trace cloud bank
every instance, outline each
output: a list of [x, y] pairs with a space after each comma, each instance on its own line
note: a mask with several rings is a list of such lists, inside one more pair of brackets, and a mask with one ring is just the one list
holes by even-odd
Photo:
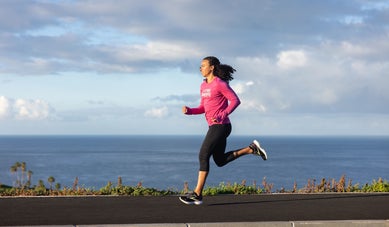
[[[259, 116], [271, 122], [277, 122], [273, 126], [300, 118], [315, 116], [314, 123], [328, 116], [353, 116], [353, 123], [359, 122], [357, 115], [362, 119], [373, 118], [382, 126], [377, 132], [389, 133], [385, 126], [389, 112], [389, 92], [387, 88], [389, 67], [389, 3], [385, 1], [312, 1], [308, 0], [286, 1], [269, 0], [215, 1], [192, 0], [184, 1], [171, 0], [165, 1], [119, 1], [111, 2], [100, 0], [66, 1], [34, 0], [30, 1], [14, 0], [2, 0], [0, 4], [0, 76], [12, 81], [13, 77], [33, 77], [48, 76], [69, 77], [73, 74], [111, 76], [119, 75], [150, 78], [154, 75], [163, 77], [172, 72], [177, 72], [193, 76], [198, 74], [198, 65], [203, 56], [217, 55], [223, 63], [229, 64], [237, 69], [235, 80], [230, 83], [241, 97], [243, 110], [236, 113], [240, 118], [255, 121]], [[169, 84], [163, 84], [146, 91], [154, 94], [149, 100], [142, 100], [143, 106], [112, 106], [102, 103], [100, 107], [91, 110], [90, 116], [116, 116], [123, 113], [123, 109], [136, 109], [138, 121], [153, 119], [172, 119], [180, 105], [196, 105], [199, 96], [196, 92], [173, 91], [171, 83], [181, 86], [183, 77], [173, 76]], [[41, 96], [26, 94], [23, 99], [11, 92], [5, 93], [5, 82], [0, 85], [0, 119], [49, 119], [54, 109], [61, 109], [61, 104], [36, 98]], [[82, 115], [73, 119], [90, 119], [85, 112], [88, 108], [73, 111]], [[113, 97], [106, 98], [114, 103], [123, 98]], [[79, 104], [81, 97], [72, 102]], [[340, 122], [334, 121], [334, 127]], [[94, 97], [84, 97], [89, 100]]]

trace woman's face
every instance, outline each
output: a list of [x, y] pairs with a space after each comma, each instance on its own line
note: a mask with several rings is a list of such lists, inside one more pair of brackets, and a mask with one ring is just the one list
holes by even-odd
[[209, 77], [207, 76], [212, 75], [214, 67], [215, 66], [210, 66], [210, 65], [208, 60], [202, 60], [200, 67], [200, 70], [201, 74], [205, 77]]

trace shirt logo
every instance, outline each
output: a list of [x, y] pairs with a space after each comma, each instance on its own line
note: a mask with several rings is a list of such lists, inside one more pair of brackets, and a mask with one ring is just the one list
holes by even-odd
[[207, 88], [209, 89], [204, 89], [202, 92], [201, 96], [205, 98], [207, 97], [211, 97], [211, 89]]

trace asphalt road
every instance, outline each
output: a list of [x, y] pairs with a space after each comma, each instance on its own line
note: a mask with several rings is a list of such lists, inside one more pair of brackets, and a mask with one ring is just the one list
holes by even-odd
[[348, 193], [335, 193], [333, 194], [294, 194], [230, 195], [210, 196], [204, 197], [204, 202], [201, 206], [187, 205], [180, 202], [176, 196], [154, 197], [105, 196], [69, 197], [0, 197], [0, 225], [64, 225], [119, 224], [158, 223], [194, 223], [217, 222], [294, 221], [335, 220], [389, 220], [389, 193], [374, 193], [370, 194]]

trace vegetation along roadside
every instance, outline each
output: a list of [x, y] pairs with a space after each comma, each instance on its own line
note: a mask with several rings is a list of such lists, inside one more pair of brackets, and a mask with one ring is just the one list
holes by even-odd
[[[39, 180], [37, 185], [32, 185], [31, 181], [32, 171], [28, 171], [25, 162], [17, 162], [9, 169], [14, 179], [14, 186], [2, 185], [0, 181], [0, 196], [59, 196], [112, 195], [135, 196], [160, 196], [184, 194], [190, 191], [188, 183], [184, 182], [183, 189], [169, 189], [163, 190], [143, 187], [141, 182], [134, 186], [127, 186], [122, 184], [122, 178], [118, 177], [117, 183], [108, 182], [107, 185], [99, 189], [89, 188], [79, 186], [78, 178], [76, 177], [72, 186], [70, 187], [65, 186], [61, 188], [61, 184], [55, 182], [55, 178], [51, 175], [47, 180], [47, 185], [43, 180]], [[224, 194], [251, 194], [274, 193], [331, 193], [358, 192], [362, 193], [369, 192], [389, 192], [389, 184], [387, 180], [381, 178], [372, 180], [370, 184], [361, 185], [357, 184], [352, 184], [352, 180], [343, 175], [337, 180], [324, 178], [319, 181], [312, 179], [308, 179], [306, 184], [303, 188], [298, 188], [296, 182], [291, 189], [282, 188], [280, 189], [273, 189], [273, 184], [267, 182], [265, 177], [259, 185], [255, 181], [251, 184], [247, 184], [246, 179], [239, 183], [221, 183], [215, 187], [206, 187], [203, 192], [204, 196]]]

